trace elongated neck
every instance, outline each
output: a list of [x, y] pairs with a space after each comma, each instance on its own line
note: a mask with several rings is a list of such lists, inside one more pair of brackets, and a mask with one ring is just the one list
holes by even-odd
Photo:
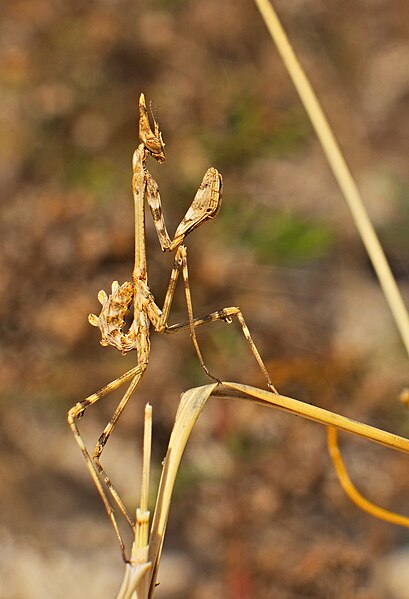
[[134, 280], [139, 279], [147, 280], [146, 252], [145, 237], [145, 221], [144, 202], [146, 183], [144, 168], [144, 147], [141, 143], [133, 156], [133, 178], [132, 183], [134, 202], [135, 232], [135, 261], [133, 275]]

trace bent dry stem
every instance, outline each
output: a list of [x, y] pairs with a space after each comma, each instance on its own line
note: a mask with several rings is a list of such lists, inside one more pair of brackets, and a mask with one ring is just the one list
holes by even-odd
[[[144, 573], [150, 579], [148, 595], [132, 594], [134, 589], [128, 581], [138, 581], [141, 568], [141, 563], [127, 564], [122, 587], [116, 599], [144, 599], [153, 597], [168, 518], [174, 484], [185, 447], [195, 424], [209, 398], [243, 400], [259, 404], [266, 407], [277, 408], [313, 421], [327, 427], [330, 431], [339, 430], [357, 435], [368, 440], [402, 452], [409, 453], [409, 440], [377, 428], [298, 400], [241, 384], [226, 382], [221, 385], [213, 384], [191, 389], [183, 394], [179, 405], [164, 462], [154, 512]], [[347, 486], [344, 482], [349, 478], [345, 470], [341, 475], [341, 483], [350, 498], [372, 515], [396, 524], [409, 527], [409, 519], [379, 507], [360, 496], [365, 504], [356, 502], [356, 495]], [[339, 455], [336, 467], [337, 471], [341, 459]]]

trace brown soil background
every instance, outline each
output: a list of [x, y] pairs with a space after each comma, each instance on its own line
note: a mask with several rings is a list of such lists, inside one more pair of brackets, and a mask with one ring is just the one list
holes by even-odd
[[[168, 158], [164, 166], [150, 165], [158, 182], [170, 231], [179, 223], [207, 167], [214, 164], [224, 175], [224, 205], [216, 220], [195, 232], [188, 240], [191, 284], [196, 315], [239, 304], [279, 391], [406, 436], [409, 432], [408, 414], [396, 399], [408, 382], [406, 357], [381, 292], [350, 217], [293, 88], [252, 1], [239, 1], [35, 0], [1, 2], [0, 41], [0, 188], [1, 192], [0, 235], [0, 444], [0, 596], [4, 599], [113, 598], [124, 570], [115, 538], [65, 420], [68, 408], [129, 368], [135, 358], [99, 346], [98, 333], [87, 324], [87, 313], [98, 311], [97, 292], [115, 280], [129, 280], [134, 256], [129, 162], [137, 140], [137, 99], [142, 90], [158, 112]], [[325, 449], [325, 430], [292, 416], [247, 405], [213, 402], [205, 411], [189, 444], [174, 496], [157, 598], [300, 599], [401, 599], [408, 596], [402, 567], [392, 583], [390, 572], [409, 540], [406, 531], [371, 519], [348, 502], [338, 484]], [[409, 143], [409, 13], [405, 0], [311, 1], [281, 2], [276, 5], [343, 147], [406, 299], [409, 294], [409, 181], [407, 170]], [[207, 381], [197, 365], [188, 334], [165, 338], [153, 334], [150, 368], [106, 450], [104, 463], [131, 509], [138, 500], [142, 406], [149, 400], [154, 406], [154, 486], [181, 391]], [[383, 506], [409, 514], [408, 457], [346, 437], [342, 439], [346, 460], [359, 487]], [[198, 334], [208, 366], [223, 379], [264, 386], [237, 326], [216, 324]], [[151, 289], [161, 304], [173, 259], [162, 255], [148, 217], [148, 252]], [[113, 396], [89, 412], [80, 424], [90, 444], [96, 440], [116, 404]], [[185, 318], [181, 288], [174, 304], [173, 321]]]

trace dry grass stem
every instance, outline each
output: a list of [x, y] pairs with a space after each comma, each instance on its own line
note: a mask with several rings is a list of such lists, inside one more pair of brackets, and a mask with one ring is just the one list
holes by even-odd
[[338, 447], [338, 432], [336, 428], [329, 426], [327, 429], [327, 439], [328, 449], [336, 472], [341, 485], [345, 492], [354, 504], [355, 503], [362, 510], [378, 518], [387, 522], [409, 528], [409, 518], [384, 509], [376, 505], [369, 501], [360, 493], [352, 482], [348, 474]]
[[135, 539], [132, 548], [132, 552], [130, 562], [126, 564], [124, 577], [117, 599], [146, 599], [149, 588], [150, 579], [149, 575], [152, 569], [152, 565], [148, 560], [149, 522], [150, 513], [148, 510], [149, 486], [151, 454], [152, 428], [152, 407], [149, 403], [145, 405], [144, 421], [143, 459], [142, 470], [141, 493], [140, 507], [136, 509], [135, 530]]
[[304, 71], [299, 62], [275, 11], [269, 0], [254, 0], [257, 6], [291, 78], [320, 141], [325, 154], [335, 177], [347, 203], [373, 266], [376, 272], [398, 329], [409, 355], [409, 315], [376, 233], [367, 213], [360, 193], [315, 93]]
[[229, 382], [217, 388], [213, 394], [216, 397], [220, 397], [236, 399], [251, 399], [255, 402], [270, 407], [274, 407], [290, 413], [298, 415], [326, 426], [331, 426], [343, 431], [351, 433], [376, 443], [405, 453], [409, 453], [409, 439], [400, 436], [346, 417], [311, 404], [307, 403], [285, 396], [271, 393], [267, 391], [241, 384]]
[[182, 456], [191, 432], [204, 406], [217, 384], [212, 384], [186, 391], [181, 398], [171, 435], [160, 481], [152, 525], [149, 550], [149, 559], [153, 565], [152, 578], [149, 599], [153, 595], [157, 574], [169, 513], [171, 498], [176, 477]]
[[145, 408], [144, 421], [144, 431], [143, 454], [142, 480], [141, 483], [141, 493], [140, 508], [142, 512], [146, 512], [148, 509], [149, 489], [150, 469], [151, 454], [152, 434], [152, 406], [148, 403]]
[[245, 400], [268, 407], [280, 409], [316, 422], [327, 427], [329, 434], [329, 444], [331, 456], [342, 485], [347, 494], [360, 508], [374, 516], [392, 523], [408, 527], [409, 519], [379, 507], [365, 499], [355, 488], [349, 479], [338, 448], [336, 434], [337, 430], [348, 432], [393, 449], [409, 453], [409, 440], [402, 437], [301, 401], [264, 390], [236, 383], [227, 382], [221, 385], [213, 384], [188, 390], [182, 395], [176, 416], [163, 466], [152, 524], [148, 550], [143, 563], [127, 564], [121, 590], [116, 599], [151, 599], [154, 593], [175, 480], [186, 445], [195, 424], [209, 398]]
[[[149, 542], [149, 546], [134, 548], [138, 545], [135, 541], [131, 563], [126, 564], [124, 578], [119, 592], [116, 599], [146, 599], [153, 596], [155, 588], [157, 575], [169, 513], [172, 494], [176, 477], [182, 456], [191, 432], [207, 400], [217, 385], [213, 384], [202, 387], [191, 389], [182, 395], [172, 431], [159, 485], [153, 520]], [[138, 514], [141, 510], [137, 510], [137, 530], [138, 528]], [[144, 463], [148, 454], [144, 454]], [[150, 456], [150, 445], [148, 450]]]

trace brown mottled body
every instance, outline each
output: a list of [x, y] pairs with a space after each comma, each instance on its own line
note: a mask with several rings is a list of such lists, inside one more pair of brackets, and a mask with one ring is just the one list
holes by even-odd
[[[268, 386], [275, 391], [263, 362], [258, 352], [239, 308], [235, 307], [225, 308], [202, 318], [194, 318], [189, 284], [186, 247], [182, 244], [185, 237], [201, 224], [215, 217], [221, 207], [222, 189], [222, 177], [215, 168], [209, 168], [205, 174], [193, 201], [177, 229], [172, 240], [169, 236], [164, 219], [158, 186], [145, 165], [149, 155], [161, 163], [165, 161], [164, 145], [157, 121], [153, 119], [155, 127], [151, 128], [143, 94], [141, 94], [139, 105], [139, 132], [140, 144], [134, 153], [132, 162], [133, 172], [132, 184], [135, 213], [135, 259], [132, 281], [123, 283], [113, 282], [110, 296], [102, 290], [97, 294], [102, 307], [99, 315], [89, 314], [89, 322], [100, 329], [102, 346], [111, 345], [124, 354], [135, 349], [137, 354], [137, 365], [99, 391], [74, 405], [68, 413], [68, 422], [86, 461], [89, 470], [103, 501], [118, 538], [124, 560], [126, 560], [125, 547], [108, 493], [133, 529], [134, 523], [119, 495], [100, 462], [100, 457], [117, 421], [147, 368], [150, 351], [150, 324], [159, 333], [172, 333], [188, 329], [201, 365], [210, 377], [218, 381], [205, 366], [196, 336], [196, 327], [214, 321], [221, 320], [230, 323], [233, 315], [237, 317], [250, 348], [266, 378]], [[177, 250], [162, 310], [158, 307], [148, 285], [145, 237], [145, 198], [148, 203], [162, 251]], [[89, 407], [127, 382], [129, 386], [99, 438], [91, 455], [88, 451], [77, 427], [77, 421]], [[189, 321], [168, 326], [168, 318], [180, 271], [182, 273]], [[126, 317], [133, 304], [133, 319], [129, 329], [125, 330]]]

